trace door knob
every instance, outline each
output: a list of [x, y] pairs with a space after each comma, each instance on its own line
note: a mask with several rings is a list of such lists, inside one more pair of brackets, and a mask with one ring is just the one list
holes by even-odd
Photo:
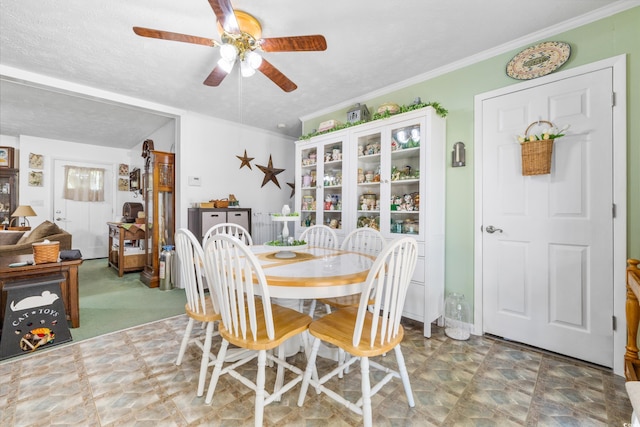
[[62, 218], [58, 217], [59, 218], [55, 218], [55, 221], [62, 221], [66, 220], [66, 218]]
[[486, 227], [486, 230], [487, 232], [492, 234], [496, 232], [502, 233], [503, 231], [503, 230], [499, 228], [495, 228], [494, 226], [490, 225]]

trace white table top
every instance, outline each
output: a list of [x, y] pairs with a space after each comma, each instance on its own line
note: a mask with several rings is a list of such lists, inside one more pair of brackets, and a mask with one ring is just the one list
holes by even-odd
[[310, 247], [296, 252], [299, 256], [289, 259], [283, 259], [275, 258], [273, 247], [257, 245], [251, 248], [260, 261], [269, 284], [270, 296], [275, 298], [308, 299], [336, 297], [359, 293], [375, 258], [368, 255], [352, 252], [314, 247]]

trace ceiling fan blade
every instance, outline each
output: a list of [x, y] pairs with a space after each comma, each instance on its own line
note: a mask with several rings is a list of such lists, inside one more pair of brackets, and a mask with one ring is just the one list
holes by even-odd
[[205, 80], [203, 83], [209, 86], [219, 86], [220, 84], [228, 74], [227, 72], [223, 70], [220, 66], [216, 66]]
[[290, 92], [297, 89], [297, 85], [294, 83], [271, 64], [263, 58], [260, 67], [257, 69], [260, 71], [277, 85], [285, 92]]
[[238, 22], [233, 9], [231, 5], [230, 0], [209, 0], [209, 3], [213, 10], [216, 16], [218, 21], [226, 32], [235, 34], [239, 34], [240, 30]]
[[202, 45], [213, 47], [217, 46], [218, 44], [215, 40], [202, 37], [195, 36], [147, 28], [139, 27], [133, 27], [133, 31], [140, 36], [159, 39], [169, 40]]
[[324, 36], [320, 35], [310, 35], [306, 36], [295, 36], [289, 37], [267, 38], [261, 39], [260, 44], [263, 51], [268, 52], [295, 51], [322, 51], [326, 50], [327, 46]]

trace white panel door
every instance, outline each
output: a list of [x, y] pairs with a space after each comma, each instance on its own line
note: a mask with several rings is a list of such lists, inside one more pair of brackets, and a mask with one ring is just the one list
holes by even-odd
[[[84, 259], [104, 258], [108, 256], [108, 233], [107, 222], [113, 221], [113, 199], [114, 195], [113, 185], [114, 179], [112, 171], [113, 165], [91, 163], [57, 159], [54, 166], [55, 170], [54, 183], [54, 213], [53, 217], [59, 227], [72, 234], [72, 247], [81, 251]], [[105, 202], [82, 202], [63, 199], [64, 180], [64, 165], [69, 165], [93, 168], [105, 168], [104, 189]]]
[[[613, 217], [612, 70], [604, 69], [490, 99], [483, 102], [483, 294], [483, 323], [485, 332], [606, 366], [613, 367]], [[515, 135], [523, 133], [529, 124], [540, 120], [548, 120], [559, 126], [570, 125], [567, 135], [554, 142], [551, 174], [522, 177], [520, 151]], [[498, 231], [489, 232], [491, 225]]]

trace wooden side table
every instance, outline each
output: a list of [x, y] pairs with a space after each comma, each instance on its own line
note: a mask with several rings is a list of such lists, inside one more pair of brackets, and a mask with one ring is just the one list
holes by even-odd
[[[139, 249], [140, 242], [145, 240], [146, 234], [142, 224], [120, 223], [108, 222], [109, 232], [109, 240], [108, 244], [109, 252], [109, 265], [118, 271], [118, 276], [122, 277], [125, 272], [141, 271], [145, 268], [144, 252], [135, 252], [131, 254], [126, 253], [125, 242], [130, 241], [134, 244], [131, 248]], [[117, 249], [114, 249], [114, 241], [117, 241]]]

